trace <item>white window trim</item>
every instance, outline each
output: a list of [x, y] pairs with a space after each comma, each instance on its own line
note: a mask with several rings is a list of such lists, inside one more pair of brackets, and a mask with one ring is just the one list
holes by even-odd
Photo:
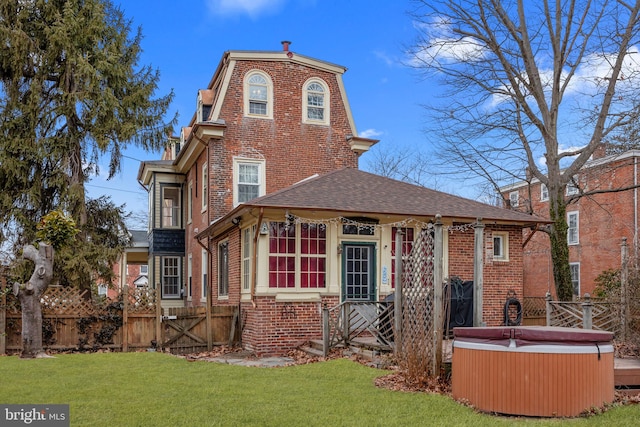
[[[492, 249], [493, 261], [504, 262], [509, 262], [509, 232], [492, 232]], [[497, 237], [500, 241], [500, 247], [501, 255], [495, 256], [495, 242]]]
[[259, 167], [259, 186], [258, 197], [262, 196], [266, 194], [266, 164], [265, 160], [257, 159], [250, 159], [238, 157], [233, 157], [233, 206], [235, 207], [239, 205], [238, 198], [239, 172], [239, 164], [257, 164]]
[[[162, 299], [181, 299], [181, 260], [179, 256], [163, 256], [162, 258], [160, 267], [162, 272], [161, 277], [161, 281]], [[165, 265], [165, 261], [169, 259], [176, 260], [177, 264], [176, 266], [177, 270], [177, 294], [166, 294], [164, 291], [164, 281], [165, 273], [164, 275]]]
[[[517, 191], [513, 191], [509, 193], [509, 197], [510, 207], [513, 208], [518, 207], [519, 205], [519, 192]], [[515, 198], [513, 197], [514, 195], [515, 197]]]
[[[312, 124], [329, 125], [330, 121], [330, 93], [328, 85], [323, 80], [316, 77], [314, 77], [307, 80], [303, 85], [302, 102], [302, 123]], [[316, 83], [322, 86], [324, 90], [323, 106], [324, 110], [323, 120], [312, 119], [308, 118], [308, 93], [307, 88], [312, 83]]]
[[[566, 221], [567, 219], [567, 241], [568, 245], [578, 245], [580, 240], [579, 235], [579, 212], [577, 211], [573, 211], [571, 212], [567, 212], [567, 216]], [[575, 241], [571, 241], [570, 238], [570, 217], [573, 217], [571, 216], [575, 216], [576, 220], [576, 234], [575, 232], [576, 237]]]
[[251, 279], [253, 247], [253, 238], [256, 229], [256, 225], [242, 230], [242, 234], [241, 249], [242, 253], [241, 258], [242, 258], [241, 271], [242, 293], [246, 293], [250, 292], [251, 286]]
[[187, 204], [187, 224], [191, 224], [192, 223], [193, 215], [193, 182], [189, 181], [188, 185]]
[[[139, 269], [140, 275], [148, 275], [148, 266], [147, 264], [143, 264], [141, 265], [140, 266], [140, 271]], [[143, 272], [143, 267], [146, 271]]]
[[574, 176], [567, 184], [565, 194], [568, 196], [574, 195], [579, 193], [579, 189], [577, 185], [573, 182], [578, 183], [579, 181], [578, 176]]
[[547, 187], [545, 184], [541, 183], [540, 186], [540, 200], [544, 202], [549, 200], [548, 188]]
[[205, 162], [202, 167], [202, 172], [201, 195], [201, 212], [203, 213], [207, 210], [208, 202], [208, 188], [209, 184], [208, 179], [208, 164], [209, 163]]
[[[577, 293], [574, 292], [574, 295], [578, 296], [579, 298], [581, 289], [580, 270], [580, 263], [578, 262], [574, 262], [576, 263], [570, 263], [570, 271], [572, 266], [577, 266], [578, 270], [578, 275], [577, 280], [578, 284], [577, 289]], [[572, 274], [571, 280], [572, 284], [572, 289], [573, 287], [573, 276]]]
[[[166, 229], [177, 229], [181, 228], [182, 224], [181, 212], [182, 206], [182, 192], [180, 187], [176, 186], [163, 186], [161, 190], [161, 205], [160, 222], [161, 228]], [[178, 194], [177, 200], [178, 202], [178, 206], [174, 206], [171, 208], [177, 216], [176, 221], [176, 225], [165, 226], [164, 221], [164, 211], [165, 207], [164, 205], [165, 197], [165, 193], [167, 189], [176, 190]]]
[[201, 302], [206, 302], [207, 298], [208, 282], [209, 275], [208, 274], [209, 261], [208, 263], [209, 256], [208, 258], [208, 251], [202, 247], [201, 258]]
[[[251, 70], [245, 74], [243, 87], [244, 109], [244, 116], [249, 117], [268, 119], [273, 119], [273, 105], [274, 101], [273, 92], [273, 84], [270, 76], [262, 70]], [[250, 112], [250, 99], [249, 80], [254, 74], [258, 74], [265, 78], [267, 82], [267, 92], [266, 111], [266, 115], [252, 114]]]

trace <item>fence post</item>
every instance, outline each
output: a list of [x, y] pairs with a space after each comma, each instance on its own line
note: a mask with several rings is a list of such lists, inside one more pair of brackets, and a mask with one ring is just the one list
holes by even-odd
[[583, 317], [583, 329], [592, 329], [593, 324], [592, 313], [592, 305], [589, 293], [585, 293], [584, 298], [585, 302], [582, 303]]
[[329, 310], [325, 302], [322, 309], [323, 329], [323, 357], [327, 356], [329, 352], [330, 338], [330, 333]]
[[483, 267], [484, 245], [484, 225], [481, 218], [478, 218], [474, 228], [474, 318], [473, 327], [481, 327], [485, 326], [483, 319]]
[[0, 355], [6, 355], [6, 296], [5, 292], [6, 286], [6, 279], [4, 273], [4, 269], [0, 269]]
[[403, 232], [401, 228], [398, 228], [396, 232], [395, 243], [395, 275], [394, 279], [395, 283], [394, 304], [394, 352], [397, 358], [399, 356], [402, 348], [402, 322], [403, 312], [402, 289], [402, 271], [403, 267], [402, 252]]
[[156, 285], [155, 292], [156, 316], [156, 339], [157, 343], [156, 347], [159, 351], [163, 351], [163, 347], [162, 326], [162, 317], [161, 294], [161, 286], [158, 282]]
[[442, 346], [443, 324], [443, 266], [442, 262], [443, 256], [443, 225], [441, 219], [441, 215], [437, 214], [434, 226], [434, 275], [433, 279], [434, 293], [434, 321], [435, 325], [434, 332], [434, 342], [435, 354], [433, 370], [433, 375], [439, 375], [442, 361]]
[[621, 302], [621, 316], [620, 314], [622, 338], [626, 341], [627, 337], [627, 319], [630, 317], [628, 301], [628, 283], [629, 271], [627, 238], [623, 236], [621, 246], [621, 268], [620, 272], [621, 290], [620, 294]]
[[128, 320], [129, 294], [129, 289], [128, 284], [125, 283], [122, 288], [122, 292], [123, 306], [122, 310], [123, 314], [122, 327], [122, 352], [128, 352], [129, 331]]
[[551, 296], [550, 292], [547, 292], [545, 296], [546, 310], [546, 326], [552, 326], [551, 323], [551, 313], [552, 307], [551, 300]]
[[341, 314], [343, 322], [342, 321], [343, 327], [343, 331], [341, 331], [343, 338], [345, 342], [345, 346], [350, 345], [350, 317], [351, 307], [349, 302], [345, 302], [342, 307], [342, 312]]

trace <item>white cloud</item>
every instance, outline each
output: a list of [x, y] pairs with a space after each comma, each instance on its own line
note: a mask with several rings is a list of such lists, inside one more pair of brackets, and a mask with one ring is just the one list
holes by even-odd
[[383, 134], [383, 132], [375, 129], [368, 129], [359, 133], [359, 136], [365, 138], [375, 138]]
[[281, 5], [287, 0], [208, 0], [208, 6], [211, 11], [216, 14], [223, 15], [246, 14], [253, 18], [262, 13], [271, 13], [280, 9]]

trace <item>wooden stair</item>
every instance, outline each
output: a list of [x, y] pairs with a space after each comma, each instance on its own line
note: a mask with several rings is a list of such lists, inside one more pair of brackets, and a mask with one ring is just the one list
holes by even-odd
[[616, 359], [614, 361], [614, 382], [616, 391], [629, 396], [640, 396], [640, 360], [636, 359]]

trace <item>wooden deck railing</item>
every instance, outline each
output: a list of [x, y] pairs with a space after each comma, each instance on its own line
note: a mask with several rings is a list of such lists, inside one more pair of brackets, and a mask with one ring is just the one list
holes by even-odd
[[362, 302], [346, 301], [334, 307], [323, 309], [323, 352], [325, 356], [329, 353], [329, 350], [341, 344], [346, 346], [358, 338], [369, 339], [376, 342], [377, 347], [387, 349], [393, 349], [393, 303], [385, 302]]

